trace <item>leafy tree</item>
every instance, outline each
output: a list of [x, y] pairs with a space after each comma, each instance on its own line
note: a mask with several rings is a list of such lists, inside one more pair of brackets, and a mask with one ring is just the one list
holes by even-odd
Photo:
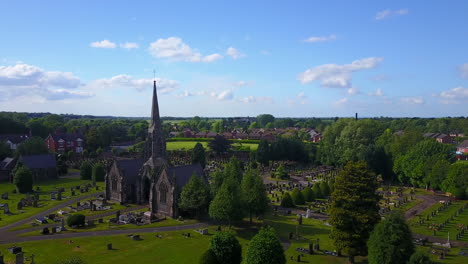
[[11, 150], [8, 144], [4, 143], [5, 142], [0, 142], [0, 160], [2, 160], [7, 157], [11, 156]]
[[100, 182], [104, 181], [105, 175], [106, 175], [106, 171], [104, 165], [100, 163], [96, 163], [92, 168], [92, 178], [93, 182]]
[[242, 179], [242, 164], [240, 160], [239, 160], [234, 156], [233, 156], [226, 165], [224, 169], [224, 177], [227, 178], [231, 177], [231, 178], [235, 179], [240, 183]]
[[218, 135], [214, 138], [214, 139], [209, 142], [208, 143], [209, 148], [218, 154], [226, 152], [231, 148], [231, 142], [222, 136]]
[[201, 257], [199, 263], [200, 264], [221, 264], [217, 259], [215, 254], [214, 253], [211, 249], [208, 249]]
[[312, 186], [312, 190], [314, 194], [315, 199], [316, 198], [323, 198], [323, 196], [320, 189], [319, 184], [320, 183], [316, 183]]
[[281, 202], [281, 207], [290, 208], [294, 207], [294, 203], [292, 198], [290, 194], [287, 191], [283, 196]]
[[201, 168], [205, 168], [206, 164], [206, 157], [205, 150], [202, 144], [198, 142], [194, 147], [192, 151], [191, 156], [192, 164], [200, 163], [199, 164], [203, 167]]
[[424, 182], [432, 188], [435, 189], [440, 189], [443, 181], [446, 177], [447, 173], [448, 172], [450, 168], [450, 164], [447, 160], [443, 159], [439, 159], [441, 160], [429, 161], [428, 168], [428, 170], [426, 178], [425, 177]]
[[246, 264], [262, 264], [266, 263], [273, 264], [285, 264], [286, 260], [283, 248], [275, 232], [272, 228], [262, 228], [252, 239], [249, 244], [247, 251], [246, 260], [245, 259]]
[[325, 197], [329, 196], [331, 194], [330, 189], [330, 187], [329, 187], [327, 182], [324, 180], [322, 180], [319, 186], [320, 190], [322, 196]]
[[406, 223], [403, 215], [399, 210], [394, 210], [382, 221], [376, 225], [367, 243], [369, 253], [368, 258], [369, 264], [382, 264], [405, 263], [409, 260], [415, 249], [412, 239], [411, 231], [409, 227]]
[[14, 177], [13, 182], [16, 187], [17, 191], [20, 193], [25, 193], [30, 192], [32, 191], [33, 183], [33, 177], [31, 171], [27, 168], [23, 166], [20, 165], [16, 170]]
[[231, 232], [217, 232], [213, 237], [210, 242], [209, 250], [211, 250], [216, 257], [218, 263], [227, 264], [240, 264], [242, 260], [242, 248], [239, 242]]
[[275, 177], [278, 179], [287, 179], [289, 178], [289, 174], [288, 173], [282, 164], [277, 168], [277, 169], [275, 173]]
[[222, 185], [224, 181], [224, 175], [222, 171], [220, 170], [218, 170], [216, 171], [210, 175], [210, 185], [211, 197], [215, 197], [218, 191]]
[[210, 200], [210, 190], [208, 185], [203, 179], [199, 177], [194, 173], [187, 184], [183, 187], [180, 195], [179, 208], [185, 211], [189, 212], [193, 215], [198, 216], [208, 208]]
[[311, 188], [307, 187], [302, 191], [302, 194], [306, 202], [310, 202], [314, 201], [315, 197], [314, 198], [314, 193]]
[[332, 192], [333, 194], [334, 188], [334, 180], [333, 179], [328, 181], [328, 185], [330, 189], [330, 196]]
[[257, 121], [261, 127], [265, 127], [266, 125], [266, 124], [275, 122], [275, 117], [273, 115], [269, 114], [260, 114], [262, 115], [258, 115], [256, 119], [257, 119]]
[[70, 151], [67, 152], [67, 159], [70, 160], [74, 158], [75, 156], [75, 152], [70, 150]]
[[256, 153], [256, 160], [260, 163], [264, 165], [267, 165], [270, 159], [269, 157], [270, 149], [268, 141], [264, 140], [261, 140], [258, 146]]
[[459, 199], [463, 199], [467, 197], [468, 193], [467, 194], [468, 184], [468, 162], [462, 161], [463, 162], [458, 162], [451, 165], [450, 166], [446, 179], [442, 183], [442, 190], [449, 192]]
[[69, 216], [68, 215], [67, 221], [67, 225], [71, 227], [74, 226], [83, 226], [85, 223], [85, 215], [81, 214], [73, 214]]
[[249, 125], [249, 130], [256, 129], [260, 128], [260, 126], [258, 122], [255, 121], [253, 122]]
[[297, 205], [303, 205], [305, 204], [305, 200], [303, 195], [301, 191], [300, 192], [297, 188], [292, 191], [291, 196], [292, 199], [294, 204]]
[[421, 251], [416, 251], [410, 258], [408, 262], [408, 264], [436, 264], [436, 262], [433, 262], [427, 254]]
[[91, 163], [85, 161], [81, 164], [80, 169], [80, 179], [85, 180], [91, 180], [92, 178], [92, 167]]
[[266, 190], [261, 177], [259, 175], [257, 170], [250, 169], [244, 174], [241, 185], [242, 196], [244, 204], [248, 211], [249, 215], [250, 223], [252, 223], [252, 214], [254, 213], [257, 215], [264, 213], [268, 208], [268, 198], [266, 194]]
[[343, 251], [348, 254], [350, 263], [354, 263], [354, 257], [358, 255], [367, 255], [367, 248], [366, 243], [372, 230], [380, 218], [378, 205], [380, 198], [376, 192], [378, 185], [375, 175], [369, 169], [364, 161], [348, 163], [335, 179], [334, 191], [332, 195], [332, 199], [329, 222], [332, 226], [331, 234], [330, 236], [339, 252]]
[[36, 137], [31, 137], [26, 140], [21, 144], [17, 147], [17, 152], [21, 155], [31, 155], [46, 154], [48, 153], [48, 149], [45, 143], [42, 138]]
[[232, 177], [227, 177], [223, 182], [221, 187], [214, 198], [209, 207], [209, 216], [216, 220], [227, 221], [230, 226], [231, 222], [241, 220], [244, 216], [242, 200], [240, 194], [240, 190], [238, 181]]
[[219, 121], [215, 121], [212, 126], [214, 131], [218, 133], [222, 133], [224, 130], [224, 121], [222, 120], [217, 120]]

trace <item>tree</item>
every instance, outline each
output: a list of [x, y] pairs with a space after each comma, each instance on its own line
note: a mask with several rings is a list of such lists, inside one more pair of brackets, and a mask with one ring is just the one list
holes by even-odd
[[264, 165], [267, 165], [270, 159], [269, 155], [270, 151], [269, 142], [263, 139], [262, 139], [259, 144], [256, 153], [256, 160], [260, 163]]
[[436, 262], [433, 262], [426, 253], [425, 253], [421, 251], [416, 251], [410, 258], [408, 262], [408, 264], [436, 264]]
[[232, 177], [225, 178], [221, 187], [218, 191], [215, 197], [211, 203], [209, 207], [209, 216], [216, 220], [227, 221], [229, 225], [234, 221], [237, 221], [242, 219], [244, 215], [243, 209], [242, 200], [240, 196], [240, 190], [238, 181]]
[[0, 142], [0, 160], [2, 160], [7, 157], [11, 156], [11, 150], [8, 144], [4, 143], [5, 142]]
[[366, 243], [372, 230], [380, 218], [378, 205], [380, 198], [376, 192], [378, 185], [375, 175], [369, 169], [364, 161], [348, 163], [335, 179], [334, 191], [332, 195], [332, 199], [329, 222], [332, 226], [331, 237], [335, 246], [339, 252], [343, 251], [348, 254], [350, 263], [354, 263], [354, 257], [358, 255], [367, 255], [367, 248]]
[[323, 196], [320, 189], [319, 184], [320, 183], [316, 183], [312, 186], [312, 190], [314, 194], [315, 199], [316, 198], [323, 198]]
[[31, 137], [26, 140], [21, 144], [17, 147], [17, 152], [21, 155], [31, 155], [46, 154], [48, 153], [48, 149], [45, 143], [42, 138], [36, 137]]
[[200, 163], [199, 164], [203, 167], [201, 168], [205, 168], [206, 164], [206, 157], [205, 150], [202, 144], [198, 142], [194, 147], [192, 151], [191, 156], [192, 164]]
[[208, 143], [209, 148], [218, 154], [226, 152], [231, 148], [231, 142], [222, 136], [218, 135], [214, 138], [214, 139], [209, 142]]
[[262, 228], [252, 239], [249, 244], [245, 260], [246, 264], [262, 264], [266, 263], [273, 264], [285, 264], [286, 260], [283, 248], [275, 232], [272, 228]]
[[240, 183], [242, 180], [242, 164], [240, 160], [239, 160], [234, 156], [232, 156], [228, 163], [226, 165], [224, 169], [224, 177], [227, 178], [231, 177], [231, 178], [235, 179]]
[[195, 172], [191, 177], [188, 183], [183, 187], [180, 195], [179, 208], [190, 213], [194, 216], [198, 217], [208, 208], [210, 200], [210, 190], [208, 184], [200, 177], [198, 177]]
[[104, 181], [105, 175], [106, 175], [106, 171], [104, 165], [100, 163], [96, 163], [92, 168], [92, 178], [93, 182], [100, 182]]
[[369, 264], [382, 264], [405, 263], [409, 260], [415, 249], [412, 239], [411, 231], [409, 227], [406, 223], [403, 214], [397, 210], [393, 210], [386, 218], [376, 225], [367, 242], [368, 248], [368, 258]]
[[329, 187], [327, 182], [324, 180], [322, 180], [319, 186], [321, 194], [324, 198], [329, 196], [331, 194], [330, 191], [330, 187]]
[[290, 194], [287, 192], [283, 195], [280, 206], [283, 207], [287, 208], [291, 208], [294, 207], [294, 203], [292, 198]]
[[300, 192], [297, 188], [293, 190], [291, 196], [292, 199], [294, 204], [297, 205], [303, 205], [305, 204], [305, 200], [303, 195], [301, 191]]
[[257, 119], [257, 121], [261, 127], [265, 127], [267, 123], [273, 123], [275, 121], [275, 117], [273, 115], [269, 114], [260, 114], [262, 115], [258, 115], [256, 119]]
[[30, 192], [32, 191], [33, 183], [33, 179], [31, 171], [27, 168], [23, 166], [19, 166], [16, 171], [14, 175], [14, 178], [13, 182], [16, 187], [16, 188], [19, 193], [25, 193]]
[[91, 163], [85, 161], [81, 164], [80, 169], [80, 179], [85, 180], [91, 180], [92, 176], [92, 167]]
[[252, 214], [254, 213], [257, 215], [264, 213], [268, 208], [268, 198], [266, 194], [266, 190], [263, 183], [262, 179], [259, 175], [257, 170], [249, 169], [244, 175], [241, 183], [242, 197], [249, 214], [250, 223], [252, 223]]
[[227, 264], [240, 264], [242, 259], [242, 248], [239, 242], [231, 232], [217, 232], [213, 237], [210, 242], [209, 250], [211, 250], [216, 257], [218, 263]]
[[314, 201], [315, 197], [314, 198], [314, 193], [310, 187], [306, 187], [302, 192], [302, 196], [303, 195], [306, 202], [310, 202]]
[[67, 221], [67, 225], [71, 227], [74, 226], [83, 226], [85, 223], [85, 215], [81, 214], [73, 214], [69, 216], [68, 215]]
[[200, 264], [221, 264], [217, 259], [215, 254], [214, 253], [211, 249], [208, 249], [201, 257], [199, 263]]
[[222, 120], [217, 120], [219, 121], [215, 121], [212, 126], [214, 131], [218, 133], [222, 133], [224, 130], [224, 121]]
[[428, 168], [429, 172], [428, 172], [426, 177], [423, 181], [433, 189], [441, 189], [441, 185], [447, 174], [450, 168], [450, 164], [447, 160], [443, 159], [434, 161], [429, 161]]
[[278, 179], [288, 179], [289, 177], [288, 173], [282, 164], [277, 168], [277, 169], [275, 173], [275, 177]]
[[468, 183], [468, 162], [462, 161], [464, 162], [458, 162], [451, 165], [450, 166], [446, 179], [442, 183], [442, 190], [451, 193], [459, 199], [463, 199], [467, 197]]

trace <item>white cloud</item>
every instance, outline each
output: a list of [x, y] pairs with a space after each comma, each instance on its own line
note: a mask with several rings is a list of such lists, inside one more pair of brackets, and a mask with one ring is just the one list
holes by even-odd
[[98, 41], [90, 43], [90, 46], [96, 48], [116, 48], [116, 44], [110, 41], [105, 39], [106, 40]]
[[409, 13], [409, 11], [408, 9], [404, 9], [394, 10], [387, 9], [378, 12], [375, 17], [376, 20], [380, 20], [388, 18], [394, 16], [400, 16], [405, 15]]
[[304, 84], [315, 81], [319, 81], [321, 86], [324, 87], [350, 88], [352, 86], [351, 79], [351, 74], [354, 72], [369, 69], [375, 68], [384, 59], [379, 57], [372, 57], [354, 61], [350, 64], [341, 65], [333, 64], [326, 64], [318, 66], [311, 68], [300, 74], [299, 73], [298, 80]]
[[120, 46], [121, 48], [130, 49], [135, 49], [139, 48], [139, 45], [137, 43], [131, 42], [124, 42], [126, 43], [121, 43]]
[[425, 102], [423, 98], [421, 97], [404, 97], [400, 99], [401, 102], [407, 104], [424, 104]]
[[468, 63], [466, 63], [462, 65], [459, 68], [460, 76], [465, 79], [468, 79]]
[[432, 95], [441, 99], [441, 103], [446, 104], [458, 104], [465, 101], [465, 100], [468, 101], [468, 88], [465, 88], [460, 86], [444, 91], [443, 91], [438, 95]]
[[303, 105], [308, 104], [309, 100], [308, 101], [308, 96], [303, 92], [301, 92], [298, 94], [293, 98], [288, 98], [287, 101], [288, 104], [293, 106], [299, 104]]
[[325, 36], [314, 36], [310, 37], [303, 41], [310, 43], [324, 42], [333, 41], [337, 39], [336, 35], [332, 34], [333, 35]]
[[246, 56], [246, 55], [242, 53], [238, 50], [236, 48], [230, 47], [229, 47], [226, 52], [226, 54], [233, 58], [234, 59], [238, 59]]
[[[103, 88], [129, 88], [134, 89], [138, 91], [142, 91], [146, 89], [151, 89], [153, 86], [153, 79], [136, 79], [129, 75], [123, 74], [118, 75], [105, 79], [99, 79], [92, 82], [88, 85], [91, 88], [96, 88], [94, 89]], [[179, 88], [179, 84], [177, 81], [168, 79], [156, 78], [158, 93], [163, 94], [169, 93]]]
[[222, 101], [229, 100], [233, 99], [233, 91], [230, 89], [226, 90], [225, 90], [218, 93], [216, 92], [211, 92], [210, 95], [211, 96], [215, 98], [217, 100]]
[[200, 53], [194, 50], [189, 46], [183, 42], [181, 38], [175, 37], [170, 37], [166, 39], [160, 39], [150, 44], [149, 51], [151, 55], [157, 58], [163, 58], [172, 60], [177, 61], [200, 62], [212, 62], [223, 58], [223, 56], [217, 53], [212, 54], [204, 56]]
[[381, 88], [378, 88], [375, 92], [371, 92], [370, 91], [369, 96], [383, 96], [383, 90], [382, 92]]
[[333, 105], [336, 106], [341, 106], [347, 103], [348, 102], [348, 98], [343, 98], [341, 99], [340, 99], [334, 102]]
[[355, 87], [352, 87], [348, 89], [347, 92], [349, 95], [354, 95], [359, 94], [359, 89]]
[[272, 103], [273, 101], [274, 100], [270, 97], [266, 96], [246, 96], [248, 97], [243, 97], [238, 99], [239, 101], [247, 104], [254, 103]]

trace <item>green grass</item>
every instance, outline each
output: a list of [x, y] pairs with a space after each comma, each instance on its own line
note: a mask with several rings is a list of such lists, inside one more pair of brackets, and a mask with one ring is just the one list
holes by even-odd
[[[419, 222], [419, 217], [415, 217], [409, 221], [410, 226], [415, 234], [416, 233], [432, 236], [434, 235], [432, 230], [428, 228], [431, 224], [440, 224], [454, 214], [458, 209], [468, 202], [468, 201], [458, 201], [453, 203], [447, 209], [433, 217], [430, 218], [428, 222], [425, 217], [442, 205], [436, 204], [426, 210], [420, 214], [422, 219], [425, 219], [424, 224], [420, 225]], [[457, 225], [460, 224], [468, 225], [468, 209], [465, 209], [463, 213], [454, 218], [452, 221], [439, 231], [436, 232], [436, 237], [447, 238], [447, 234], [450, 233], [451, 240], [456, 240], [457, 229]], [[468, 243], [468, 235], [466, 235], [460, 240]]]
[[[171, 141], [166, 143], [166, 146], [167, 150], [190, 150], [194, 148], [194, 147], [197, 143], [201, 143], [206, 150], [208, 147], [208, 143], [206, 142], [186, 141]], [[258, 144], [252, 143], [234, 143], [232, 145], [234, 148], [239, 147], [249, 147], [251, 151], [252, 150], [256, 150], [258, 148]]]
[[[29, 217], [55, 206], [67, 200], [65, 197], [73, 198], [97, 192], [94, 188], [90, 188], [88, 193], [81, 194], [81, 193], [75, 191], [75, 196], [71, 197], [70, 187], [91, 183], [91, 181], [85, 180], [66, 178], [68, 179], [60, 179], [43, 182], [34, 185], [32, 189], [36, 190], [36, 187], [40, 187], [38, 207], [37, 208], [29, 207], [23, 207], [24, 214], [17, 211], [17, 205], [21, 198], [25, 198], [26, 194], [12, 193], [15, 187], [12, 183], [4, 183], [0, 184], [0, 194], [8, 192], [9, 196], [9, 200], [1, 200], [1, 203], [8, 203], [10, 211], [13, 215], [4, 215], [4, 211], [0, 209], [0, 226], [4, 226]], [[50, 200], [50, 192], [56, 189], [53, 187], [65, 188], [65, 192], [62, 193], [62, 201]], [[103, 189], [104, 183], [97, 183], [101, 192]]]

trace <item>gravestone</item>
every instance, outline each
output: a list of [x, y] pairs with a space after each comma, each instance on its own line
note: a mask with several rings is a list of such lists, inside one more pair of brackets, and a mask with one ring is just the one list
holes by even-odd
[[98, 221], [98, 223], [103, 223], [103, 218], [99, 218]]
[[31, 261], [30, 264], [35, 264], [34, 259], [35, 255], [33, 254], [29, 257], [31, 257]]
[[56, 193], [55, 192], [51, 192], [50, 194], [50, 198], [51, 200], [55, 200], [56, 198]]
[[51, 229], [51, 233], [54, 234], [58, 231], [57, 230], [56, 227], [52, 227]]
[[23, 202], [21, 201], [19, 201], [17, 205], [17, 210], [22, 210], [23, 206]]
[[119, 219], [121, 211], [120, 213], [120, 210], [119, 210], [117, 211], [116, 212], [116, 218]]
[[99, 186], [96, 186], [96, 190], [99, 190]]
[[4, 214], [6, 215], [10, 215], [11, 214], [9, 210], [9, 206], [7, 202], [5, 205], [4, 203]]
[[304, 217], [308, 218], [312, 218], [312, 214], [310, 209], [307, 209], [306, 214], [306, 216]]
[[8, 193], [3, 193], [1, 198], [5, 200], [8, 200]]
[[107, 248], [108, 250], [112, 250], [112, 243], [108, 243], [110, 244], [107, 244]]
[[46, 227], [45, 229], [44, 227], [41, 233], [44, 235], [46, 235], [50, 233], [50, 230]]
[[24, 264], [24, 256], [23, 252], [19, 252], [21, 253], [16, 254], [15, 260], [15, 264]]
[[36, 208], [38, 207], [38, 201], [39, 200], [35, 199], [33, 201], [33, 207]]
[[4, 260], [4, 256], [2, 255], [0, 255], [0, 264], [5, 264]]
[[62, 199], [62, 192], [59, 191], [57, 194], [57, 200], [61, 201]]
[[75, 196], [75, 191], [71, 191], [71, 196]]
[[77, 207], [81, 206], [81, 203], [79, 201], [76, 203]]

